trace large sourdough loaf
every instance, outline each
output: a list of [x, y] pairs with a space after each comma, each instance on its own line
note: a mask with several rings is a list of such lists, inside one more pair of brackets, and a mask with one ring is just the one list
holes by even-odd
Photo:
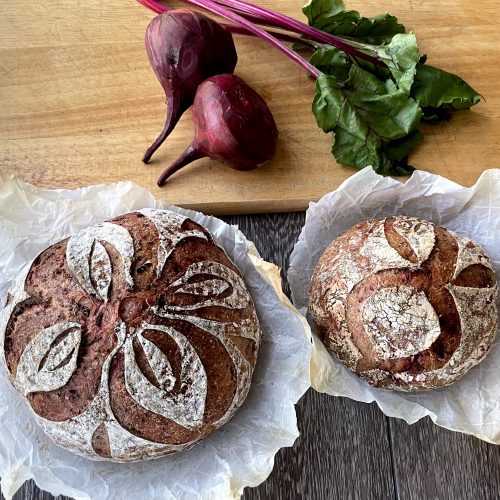
[[188, 448], [228, 421], [247, 396], [257, 355], [261, 332], [254, 305], [239, 271], [206, 230], [191, 220], [170, 211], [145, 209], [124, 215], [82, 231], [50, 247], [39, 255], [12, 289], [4, 313], [4, 354], [7, 368], [14, 386], [27, 400], [43, 429], [61, 446], [90, 458], [129, 461], [156, 457]]
[[370, 220], [359, 224], [332, 242], [320, 259], [313, 275], [310, 288], [310, 311], [321, 338], [329, 352], [355, 373], [374, 386], [388, 389], [412, 391], [444, 386], [454, 382], [485, 357], [495, 337], [497, 318], [496, 300], [497, 290], [495, 275], [489, 258], [477, 243], [429, 222], [406, 216], [398, 216], [380, 220]]

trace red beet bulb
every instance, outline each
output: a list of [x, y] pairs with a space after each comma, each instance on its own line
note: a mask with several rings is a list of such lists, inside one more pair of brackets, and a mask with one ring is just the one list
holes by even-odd
[[161, 187], [171, 175], [194, 160], [205, 157], [217, 160], [237, 170], [252, 170], [270, 160], [275, 155], [278, 132], [273, 116], [263, 98], [240, 78], [232, 74], [224, 74], [208, 78], [199, 87], [195, 96], [192, 112], [195, 129], [195, 138], [191, 144], [174, 163], [165, 170], [157, 181]]
[[156, 140], [146, 152], [143, 158], [144, 163], [148, 163], [151, 157], [171, 132], [184, 112], [192, 105], [198, 86], [207, 78], [214, 75], [233, 72], [237, 62], [237, 55], [231, 33], [218, 23], [203, 14], [182, 9], [176, 9], [159, 15], [153, 19], [146, 30], [145, 41], [148, 56], [152, 67], [165, 92], [167, 108], [167, 116], [164, 128]]

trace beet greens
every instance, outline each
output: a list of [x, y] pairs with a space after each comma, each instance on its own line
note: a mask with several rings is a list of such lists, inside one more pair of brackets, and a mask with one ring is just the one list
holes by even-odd
[[[201, 8], [229, 20], [233, 24], [225, 25], [232, 32], [257, 36], [273, 45], [307, 71], [316, 82], [316, 93], [312, 108], [319, 126], [326, 132], [332, 132], [334, 139], [332, 152], [340, 164], [361, 168], [370, 165], [380, 174], [409, 174], [414, 168], [408, 164], [408, 156], [423, 138], [418, 125], [423, 121], [435, 123], [450, 117], [451, 110], [469, 109], [480, 101], [480, 95], [458, 76], [426, 64], [426, 57], [420, 55], [415, 35], [398, 22], [397, 18], [387, 13], [370, 18], [363, 17], [356, 11], [346, 10], [342, 0], [309, 0], [302, 10], [308, 19], [306, 24], [269, 9], [240, 0], [183, 0], [188, 4]], [[169, 9], [156, 0], [137, 0], [155, 11], [160, 12]], [[302, 49], [299, 54], [285, 44], [291, 42], [298, 49], [297, 36], [301, 39], [300, 46], [312, 49], [306, 59]]]

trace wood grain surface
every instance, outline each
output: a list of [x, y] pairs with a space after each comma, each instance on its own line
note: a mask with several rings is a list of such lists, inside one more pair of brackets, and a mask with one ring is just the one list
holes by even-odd
[[[320, 131], [310, 110], [314, 85], [298, 67], [264, 42], [247, 37], [236, 37], [239, 56], [237, 73], [258, 90], [267, 100], [279, 126], [280, 137], [277, 155], [270, 164], [252, 172], [237, 172], [215, 162], [201, 160], [175, 175], [164, 189], [156, 188], [155, 180], [162, 169], [175, 159], [192, 139], [192, 123], [188, 112], [149, 167], [140, 162], [143, 152], [160, 131], [164, 118], [164, 96], [147, 60], [143, 42], [144, 31], [153, 14], [131, 0], [98, 0], [18, 1], [0, 0], [0, 167], [38, 185], [54, 188], [71, 187], [129, 179], [152, 190], [155, 195], [176, 204], [218, 214], [298, 210], [340, 184], [354, 170], [337, 166], [330, 153], [331, 138]], [[473, 184], [484, 169], [498, 166], [500, 153], [500, 45], [497, 41], [499, 1], [477, 0], [348, 0], [347, 5], [369, 16], [388, 10], [417, 33], [421, 52], [429, 54], [429, 63], [460, 74], [484, 96], [485, 100], [470, 112], [458, 112], [450, 123], [425, 127], [426, 139], [412, 157], [413, 164], [419, 168], [440, 174], [467, 186]], [[269, 6], [303, 20], [300, 10], [303, 0], [259, 0], [260, 4]]]
[[[276, 457], [274, 469], [268, 480], [258, 487], [245, 490], [244, 500], [372, 500], [409, 500], [444, 499], [457, 500], [496, 500], [500, 498], [500, 447], [488, 444], [473, 437], [451, 432], [436, 426], [427, 418], [411, 426], [402, 421], [385, 417], [374, 404], [369, 405], [342, 398], [331, 397], [309, 390], [297, 406], [298, 422], [301, 435], [292, 448], [282, 449]], [[226, 222], [236, 224], [254, 242], [264, 258], [286, 269], [289, 255], [304, 222], [304, 213], [225, 217]], [[31, 480], [16, 495], [14, 500], [51, 500], [52, 496], [39, 490]]]

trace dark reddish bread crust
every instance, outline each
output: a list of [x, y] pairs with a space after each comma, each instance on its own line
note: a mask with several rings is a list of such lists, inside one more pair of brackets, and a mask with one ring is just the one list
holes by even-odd
[[[92, 237], [89, 260], [90, 268], [89, 279], [81, 281], [69, 264], [72, 258], [78, 267], [80, 250], [70, 259], [68, 251], [69, 239], [49, 247], [36, 258], [22, 286], [26, 295], [11, 305], [4, 337], [4, 351], [9, 373], [16, 387], [26, 398], [45, 429], [59, 444], [90, 457], [126, 461], [166, 454], [189, 446], [208, 435], [230, 418], [246, 396], [258, 350], [260, 330], [253, 303], [235, 266], [206, 230], [192, 221], [168, 212], [165, 245], [173, 245], [161, 258], [160, 224], [163, 210], [145, 214], [134, 212], [117, 217], [108, 222], [127, 230], [112, 238], [101, 232], [90, 233]], [[75, 325], [71, 328], [64, 327], [31, 373], [22, 357], [30, 346], [40, 342], [40, 332], [68, 322]], [[62, 380], [76, 350], [76, 366], [65, 383], [39, 378], [45, 363], [57, 364], [53, 369]], [[69, 339], [71, 332], [80, 336], [79, 345], [53, 362], [53, 353]], [[108, 390], [109, 407], [93, 415], [91, 407]], [[128, 277], [125, 253], [126, 232], [133, 243]], [[106, 257], [98, 253], [100, 243], [109, 258], [111, 273], [98, 274], [106, 267]], [[125, 429], [122, 437], [110, 438], [113, 427]], [[119, 349], [116, 330], [121, 324], [124, 332]], [[126, 375], [126, 351], [129, 338], [129, 380]], [[82, 445], [75, 436], [82, 430], [87, 444]], [[99, 292], [100, 281], [105, 284], [110, 280], [107, 292]], [[141, 398], [148, 398], [150, 392], [157, 403], [144, 402]], [[125, 446], [119, 442], [129, 438], [134, 442]], [[126, 386], [141, 379], [143, 386]], [[101, 388], [105, 371], [109, 382]], [[166, 257], [162, 269], [159, 259]], [[161, 398], [170, 400], [166, 407]]]

